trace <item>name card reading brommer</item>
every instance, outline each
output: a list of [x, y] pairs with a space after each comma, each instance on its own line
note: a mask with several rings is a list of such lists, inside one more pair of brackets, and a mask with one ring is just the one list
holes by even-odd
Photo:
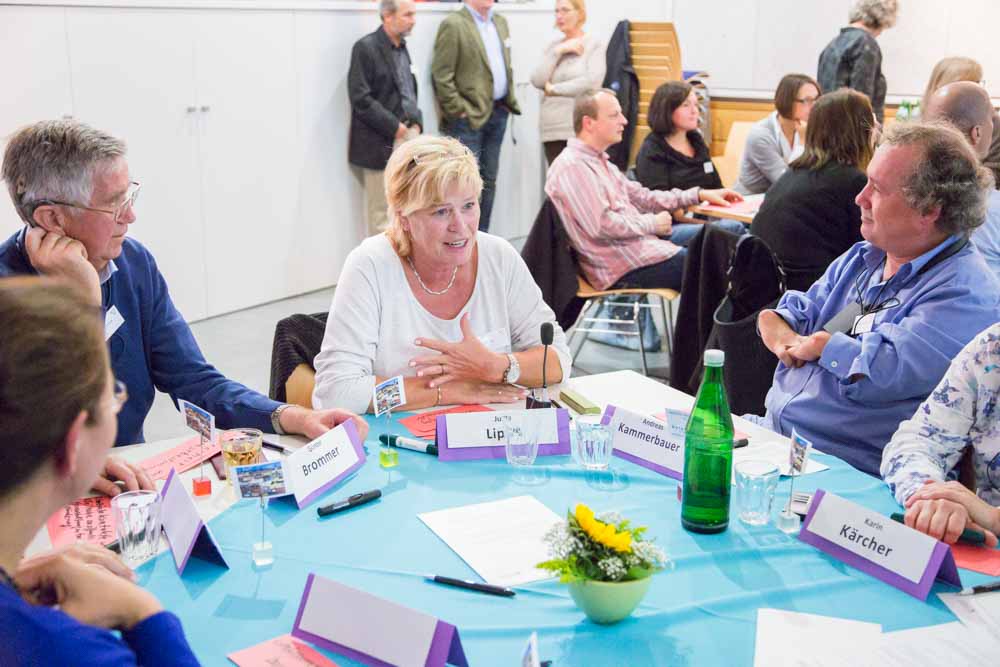
[[285, 478], [299, 508], [305, 507], [362, 466], [366, 459], [361, 439], [354, 422], [349, 420], [307, 444], [290, 455], [284, 460]]
[[505, 440], [512, 432], [529, 433], [538, 440], [538, 456], [570, 454], [569, 415], [566, 409], [539, 409], [535, 410], [501, 410], [489, 412], [441, 414], [437, 417], [436, 438], [440, 460], [473, 460], [505, 457]]
[[611, 427], [613, 454], [658, 473], [678, 480], [682, 480], [684, 464], [684, 425], [686, 414], [671, 410], [667, 410], [667, 421], [642, 415], [608, 404], [601, 422]]
[[950, 548], [946, 544], [897, 522], [885, 516], [832, 494], [819, 490], [813, 496], [810, 508], [799, 535], [799, 539], [842, 561], [922, 600], [926, 598], [936, 578], [955, 586], [961, 586], [959, 574]]

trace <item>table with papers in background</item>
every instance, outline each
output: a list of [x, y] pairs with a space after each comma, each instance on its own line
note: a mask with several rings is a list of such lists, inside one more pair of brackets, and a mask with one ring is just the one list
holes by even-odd
[[[434, 615], [458, 628], [470, 665], [516, 666], [530, 632], [538, 632], [541, 659], [563, 665], [751, 665], [754, 661], [758, 608], [769, 608], [880, 624], [884, 632], [942, 624], [956, 620], [935, 593], [952, 590], [938, 583], [925, 603], [833, 559], [772, 526], [748, 528], [733, 516], [728, 531], [715, 535], [690, 534], [680, 527], [677, 482], [615, 456], [607, 473], [586, 472], [568, 456], [539, 458], [530, 473], [517, 472], [503, 460], [444, 463], [429, 455], [400, 449], [398, 468], [379, 468], [377, 435], [383, 432], [408, 433], [394, 420], [369, 418], [368, 461], [353, 477], [301, 512], [290, 502], [272, 501], [266, 511], [267, 538], [273, 543], [276, 561], [269, 569], [255, 571], [250, 552], [261, 531], [260, 505], [252, 500], [233, 503], [222, 482], [214, 481], [214, 497], [196, 500], [231, 566], [228, 570], [192, 558], [182, 579], [167, 552], [138, 568], [139, 581], [180, 617], [192, 647], [205, 665], [227, 665], [229, 653], [290, 632], [308, 573], [315, 573]], [[552, 579], [518, 586], [516, 597], [507, 599], [439, 586], [424, 580], [426, 573], [477, 579], [475, 572], [416, 516], [421, 513], [518, 496], [532, 496], [560, 516], [580, 501], [599, 511], [615, 510], [647, 529], [673, 560], [674, 569], [656, 575], [647, 597], [630, 618], [611, 627], [592, 624], [575, 605], [566, 588]], [[665, 408], [690, 409], [692, 398], [628, 370], [573, 379], [568, 384], [602, 407], [609, 402], [645, 414], [661, 413]], [[797, 479], [796, 492], [822, 488], [885, 514], [898, 509], [885, 484], [828, 455], [815, 455], [829, 469]], [[317, 505], [375, 488], [384, 490], [381, 500], [321, 521], [315, 511]], [[738, 419], [736, 428], [749, 434], [751, 447], [784, 439]], [[122, 449], [130, 459], [145, 458], [181, 441], [177, 440]], [[961, 571], [966, 586], [987, 581], [986, 575]], [[776, 504], [787, 499], [788, 481], [783, 477]], [[340, 666], [358, 663], [330, 654]]]

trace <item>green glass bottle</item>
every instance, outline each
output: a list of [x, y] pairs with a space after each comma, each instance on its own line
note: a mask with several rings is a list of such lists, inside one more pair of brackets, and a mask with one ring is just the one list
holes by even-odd
[[702, 533], [715, 533], [723, 531], [728, 527], [730, 502], [734, 428], [723, 383], [723, 371], [724, 353], [720, 350], [706, 350], [704, 354], [704, 376], [686, 427], [681, 519], [683, 527], [690, 531]]

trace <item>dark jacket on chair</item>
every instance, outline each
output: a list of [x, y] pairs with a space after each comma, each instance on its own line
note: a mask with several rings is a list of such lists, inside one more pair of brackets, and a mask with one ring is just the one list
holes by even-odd
[[521, 255], [539, 288], [546, 303], [554, 312], [561, 327], [566, 330], [574, 324], [584, 303], [576, 295], [578, 288], [578, 265], [567, 235], [554, 204], [546, 197], [523, 247]]
[[629, 20], [619, 22], [608, 45], [606, 59], [606, 74], [603, 86], [616, 92], [622, 111], [628, 122], [623, 134], [623, 141], [612, 146], [607, 151], [610, 159], [624, 174], [628, 167], [628, 162], [638, 116], [639, 102], [639, 81], [632, 64], [632, 59], [629, 34]]
[[[423, 126], [422, 113], [417, 109], [416, 117], [409, 117], [404, 111], [392, 43], [383, 28], [379, 28], [361, 39], [353, 46], [348, 77], [348, 92], [352, 109], [349, 142], [349, 163], [361, 167], [376, 170], [383, 170], [393, 149], [394, 139], [400, 123], [409, 126], [415, 124]], [[411, 72], [405, 75], [412, 77], [415, 95], [417, 91], [417, 81]], [[404, 41], [400, 47], [409, 59], [409, 54]]]
[[284, 318], [277, 323], [273, 341], [269, 392], [269, 396], [276, 401], [286, 402], [286, 383], [297, 366], [304, 363], [314, 368], [314, 361], [320, 349], [324, 337], [328, 313], [318, 313], [313, 315], [297, 314]]

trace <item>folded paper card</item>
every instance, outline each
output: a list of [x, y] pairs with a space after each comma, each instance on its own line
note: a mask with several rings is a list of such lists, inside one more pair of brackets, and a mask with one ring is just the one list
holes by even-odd
[[688, 413], [667, 409], [665, 422], [653, 417], [648, 417], [608, 404], [602, 418], [602, 423], [608, 425], [612, 433], [613, 454], [661, 474], [678, 480], [682, 479], [684, 466], [684, 432]]
[[154, 481], [166, 479], [171, 469], [175, 469], [178, 473], [182, 473], [193, 468], [220, 453], [221, 451], [218, 441], [202, 445], [200, 436], [187, 440], [179, 445], [157, 455], [139, 462], [139, 464]]
[[414, 437], [433, 440], [436, 433], [436, 424], [438, 415], [483, 412], [491, 412], [491, 408], [480, 405], [460, 405], [411, 415], [398, 420], [399, 424], [408, 430]]
[[468, 666], [457, 628], [452, 625], [426, 614], [315, 574], [309, 574], [291, 634], [316, 645], [367, 665], [410, 667], [442, 667], [446, 664]]
[[351, 475], [365, 463], [365, 455], [362, 441], [353, 420], [349, 420], [300, 448], [283, 460], [285, 471], [285, 479], [300, 509], [308, 505], [337, 484]]
[[816, 490], [807, 515], [800, 532], [799, 539], [842, 561], [922, 600], [926, 598], [936, 578], [955, 586], [961, 586], [960, 577], [948, 545], [869, 509], [822, 490]]
[[189, 559], [193, 555], [229, 568], [208, 526], [202, 521], [194, 502], [180, 482], [176, 472], [172, 469], [161, 492], [162, 501], [161, 514], [162, 524], [179, 574], [183, 574]]
[[239, 667], [337, 667], [337, 664], [304, 642], [291, 635], [287, 634], [230, 654], [226, 657]]
[[103, 545], [108, 545], [116, 540], [115, 524], [115, 516], [110, 506], [110, 498], [106, 496], [99, 496], [80, 499], [65, 506], [52, 515], [47, 522], [47, 528], [52, 546], [57, 548], [69, 544], [81, 542]]
[[505, 440], [513, 431], [519, 431], [537, 439], [539, 456], [570, 454], [569, 413], [564, 409], [541, 409], [537, 410], [504, 410], [480, 413], [446, 414], [437, 416], [436, 439], [441, 461], [505, 458]]

